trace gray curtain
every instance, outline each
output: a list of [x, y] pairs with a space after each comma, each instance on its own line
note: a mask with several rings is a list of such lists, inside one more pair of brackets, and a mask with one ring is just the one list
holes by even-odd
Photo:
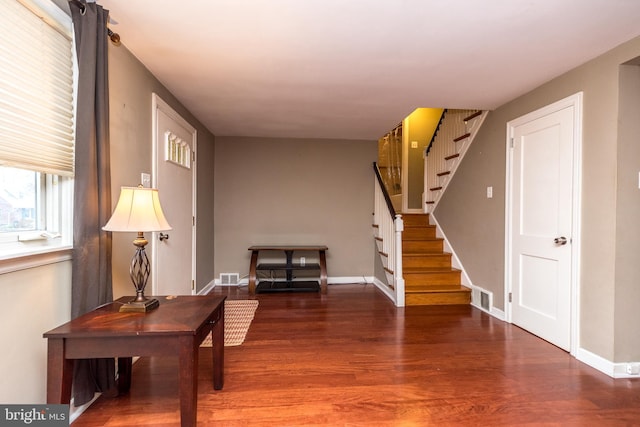
[[[108, 11], [94, 3], [86, 3], [82, 9], [76, 2], [70, 3], [76, 41], [79, 73], [77, 110], [74, 193], [74, 249], [72, 267], [72, 317], [76, 317], [113, 300], [111, 265], [111, 235], [101, 229], [111, 216], [109, 128], [109, 104], [107, 46], [107, 29]], [[74, 371], [73, 394], [75, 406], [79, 406], [91, 400], [96, 392], [112, 394], [116, 391], [114, 359], [76, 360]]]

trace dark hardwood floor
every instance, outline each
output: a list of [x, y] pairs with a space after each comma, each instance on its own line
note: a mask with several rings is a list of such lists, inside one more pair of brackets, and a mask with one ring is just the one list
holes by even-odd
[[[640, 426], [640, 379], [613, 379], [578, 361], [562, 350], [516, 327], [500, 321], [470, 306], [409, 307], [397, 310], [373, 285], [332, 285], [325, 296], [315, 293], [259, 294], [260, 304], [244, 345], [225, 348], [225, 382], [223, 391], [213, 391], [211, 350], [200, 352], [198, 395], [198, 426], [294, 426], [311, 425], [334, 426], [498, 426], [531, 425], [560, 426]], [[179, 426], [179, 406], [177, 388], [177, 360], [173, 358], [142, 358], [134, 365], [132, 389], [129, 394], [115, 398], [100, 398], [73, 423], [73, 427], [119, 426]], [[215, 292], [228, 294], [229, 298], [247, 299], [246, 288], [218, 288]]]

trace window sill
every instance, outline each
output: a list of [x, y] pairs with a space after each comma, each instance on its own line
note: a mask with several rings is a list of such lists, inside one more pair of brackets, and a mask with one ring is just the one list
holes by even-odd
[[67, 261], [72, 259], [72, 247], [66, 246], [53, 249], [49, 249], [40, 253], [32, 253], [18, 256], [6, 259], [0, 259], [0, 274], [4, 274], [27, 269], [34, 268], [46, 265]]

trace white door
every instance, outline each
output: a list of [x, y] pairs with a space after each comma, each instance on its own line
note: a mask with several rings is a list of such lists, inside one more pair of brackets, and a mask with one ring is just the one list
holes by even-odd
[[163, 210], [172, 230], [162, 233], [154, 233], [153, 239], [154, 249], [154, 256], [152, 280], [154, 295], [189, 295], [195, 292], [195, 164], [196, 130], [167, 104], [154, 93], [153, 98], [153, 122], [154, 143], [153, 182], [158, 191]]
[[574, 189], [575, 169], [575, 157], [577, 144], [580, 106], [575, 104], [582, 98], [576, 99], [567, 99], [517, 119], [508, 124], [510, 151], [509, 161], [510, 181], [508, 185], [510, 210], [507, 248], [511, 252], [507, 254], [509, 274], [507, 280], [510, 287], [510, 318], [511, 322], [568, 351], [572, 348], [572, 299], [574, 283], [573, 253], [577, 231], [574, 226], [574, 212], [577, 208]]

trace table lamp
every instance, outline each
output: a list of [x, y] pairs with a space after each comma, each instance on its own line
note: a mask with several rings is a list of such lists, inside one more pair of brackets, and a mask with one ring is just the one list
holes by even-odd
[[136, 249], [130, 265], [130, 276], [136, 291], [135, 299], [121, 306], [120, 312], [148, 312], [158, 307], [160, 302], [156, 299], [145, 297], [144, 292], [151, 270], [149, 260], [145, 252], [145, 247], [148, 242], [144, 236], [144, 232], [149, 232], [171, 230], [171, 227], [166, 220], [161, 207], [157, 189], [140, 187], [121, 187], [121, 192], [115, 210], [103, 230], [115, 232], [137, 232], [137, 236], [133, 243]]

